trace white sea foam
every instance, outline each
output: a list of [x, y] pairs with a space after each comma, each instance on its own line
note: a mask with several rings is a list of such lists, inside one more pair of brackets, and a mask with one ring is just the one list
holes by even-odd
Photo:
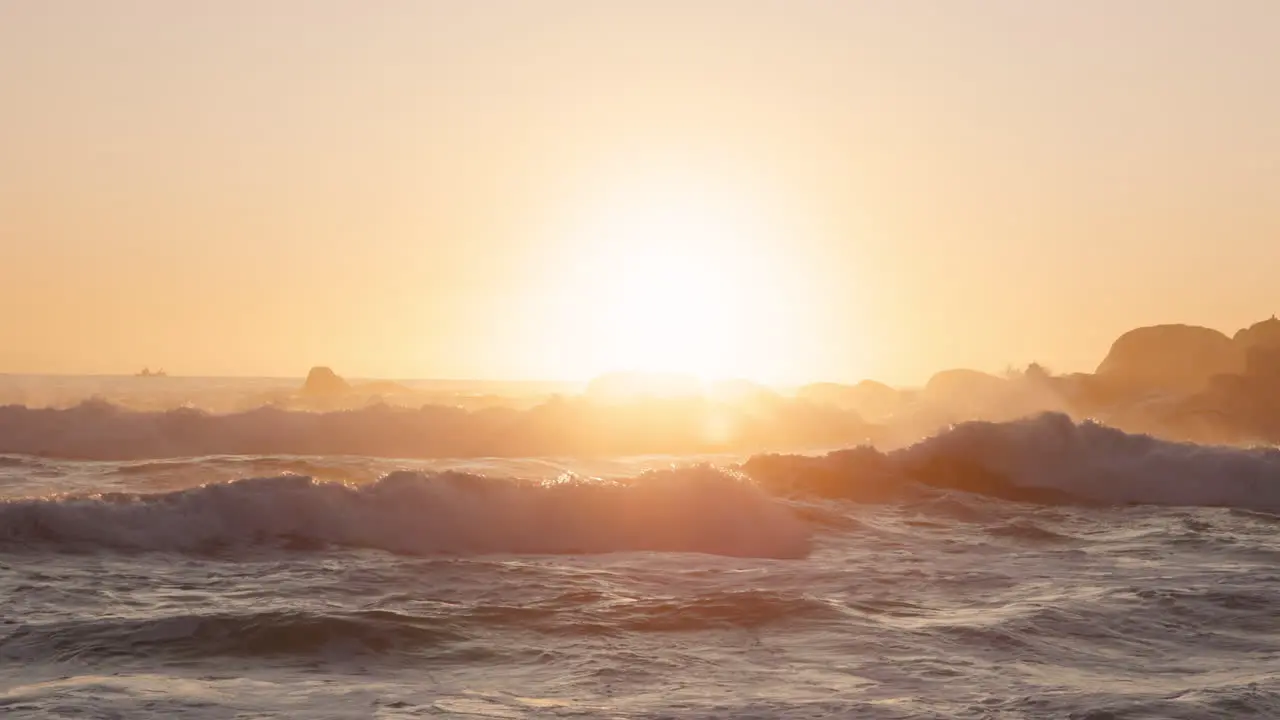
[[524, 483], [456, 473], [426, 474], [401, 471], [361, 486], [321, 482], [302, 476], [257, 478], [147, 495], [122, 494], [9, 501], [0, 505], [0, 537], [11, 543], [167, 551], [210, 551], [263, 543], [374, 548], [409, 554], [584, 554], [643, 550], [693, 552], [752, 557], [800, 557], [809, 551], [809, 529], [787, 506], [744, 479], [706, 466], [648, 473], [626, 483], [569, 479], [554, 483]]
[[[828, 497], [895, 502], [907, 500], [923, 486], [1034, 502], [1219, 506], [1267, 512], [1280, 511], [1280, 451], [1203, 446], [1169, 442], [1048, 414], [1007, 423], [968, 422], [904, 449], [885, 453], [866, 447], [819, 456], [758, 455], [741, 466], [741, 472], [699, 465], [612, 480], [585, 480], [569, 475], [559, 482], [526, 481], [458, 472], [393, 472], [375, 481], [352, 484], [288, 475], [207, 484], [164, 492], [124, 492], [16, 499], [0, 504], [0, 539], [15, 544], [200, 552], [270, 543], [309, 547], [338, 546], [374, 548], [409, 554], [570, 554], [654, 550], [781, 558], [805, 556], [815, 526], [783, 496]], [[10, 456], [8, 473], [25, 473], [22, 456]]]
[[1076, 423], [1063, 414], [1049, 413], [1010, 422], [966, 422], [905, 448], [883, 454], [869, 447], [835, 452], [822, 457], [761, 455], [745, 463], [744, 470], [766, 485], [780, 491], [862, 499], [896, 499], [908, 485], [919, 484], [1033, 501], [1204, 506], [1223, 506], [1265, 511], [1280, 510], [1280, 451], [1178, 443], [1125, 432], [1091, 422]]
[[908, 474], [924, 473], [926, 467], [979, 468], [1017, 487], [1060, 491], [1085, 500], [1106, 503], [1223, 506], [1262, 510], [1280, 509], [1280, 451], [1203, 445], [1165, 441], [1145, 435], [1127, 433], [1092, 422], [1075, 423], [1062, 414], [1047, 414], [1006, 423], [971, 422], [963, 424], [889, 456]]

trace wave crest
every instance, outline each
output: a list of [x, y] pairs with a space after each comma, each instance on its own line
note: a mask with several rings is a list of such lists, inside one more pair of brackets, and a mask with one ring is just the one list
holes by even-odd
[[9, 548], [107, 549], [209, 553], [262, 546], [313, 550], [330, 546], [378, 549], [411, 555], [582, 554], [636, 551], [694, 552], [743, 557], [796, 558], [809, 553], [812, 533], [843, 527], [829, 516], [845, 512], [836, 507], [784, 498], [832, 498], [877, 502], [903, 502], [954, 490], [1025, 502], [1109, 505], [1144, 504], [1229, 507], [1257, 513], [1280, 513], [1280, 451], [1206, 446], [1168, 442], [1051, 414], [1007, 423], [969, 422], [903, 449], [885, 453], [866, 446], [820, 456], [764, 455], [751, 458], [737, 472], [697, 466], [654, 472], [618, 481], [586, 480], [568, 475], [548, 484], [456, 473], [397, 472], [361, 485], [324, 482], [297, 475], [263, 477], [153, 494], [106, 494], [0, 502], [0, 543]]
[[308, 548], [328, 546], [371, 548], [406, 554], [585, 554], [631, 551], [683, 551], [735, 556], [785, 558], [805, 556], [809, 550], [809, 529], [789, 508], [741, 476], [704, 466], [648, 473], [626, 482], [588, 481], [570, 477], [546, 485], [458, 473], [393, 473], [375, 482], [357, 486], [316, 481], [303, 475], [255, 478], [158, 494], [120, 494], [11, 501], [0, 505], [0, 539], [9, 544], [215, 553], [224, 549], [267, 544]]
[[972, 422], [961, 424], [909, 447], [885, 453], [868, 448], [841, 451], [818, 457], [775, 455], [756, 456], [746, 463], [742, 470], [777, 492], [796, 492], [864, 500], [897, 499], [913, 484], [978, 493], [1012, 500], [1047, 503], [1140, 504], [1231, 507], [1266, 512], [1280, 510], [1280, 450], [1209, 446], [1160, 440], [1146, 435], [1131, 434], [1093, 422], [1076, 423], [1063, 414], [1050, 413], [1010, 422]]

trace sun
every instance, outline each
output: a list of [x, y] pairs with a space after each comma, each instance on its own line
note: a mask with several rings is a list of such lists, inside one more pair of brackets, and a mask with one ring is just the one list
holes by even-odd
[[770, 241], [769, 224], [750, 202], [705, 188], [655, 183], [641, 189], [617, 193], [593, 206], [567, 243], [566, 272], [561, 289], [563, 323], [558, 333], [574, 351], [571, 363], [581, 377], [615, 370], [691, 374], [707, 380], [773, 375], [784, 359], [775, 341], [791, 308], [778, 258], [779, 247]]
[[675, 218], [658, 216], [645, 223], [631, 221], [622, 234], [636, 236], [635, 240], [613, 247], [601, 261], [603, 278], [609, 280], [598, 293], [598, 340], [617, 366], [646, 371], [687, 372], [707, 376], [720, 376], [730, 372], [736, 337], [743, 329], [746, 307], [741, 289], [698, 230], [706, 227], [691, 217]]

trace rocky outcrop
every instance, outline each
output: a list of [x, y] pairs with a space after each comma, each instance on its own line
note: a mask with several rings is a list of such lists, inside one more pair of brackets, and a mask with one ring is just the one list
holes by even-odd
[[940, 403], [965, 403], [1001, 392], [1005, 381], [996, 376], [970, 369], [949, 369], [934, 374], [925, 385], [923, 396], [928, 401]]
[[[1274, 317], [1240, 330], [1231, 339], [1210, 329], [1182, 326], [1137, 329], [1119, 339], [1096, 377], [1105, 383], [1121, 411], [1110, 419], [1129, 429], [1202, 442], [1280, 442], [1280, 321]], [[1138, 401], [1135, 391], [1165, 390], [1165, 401], [1154, 405]], [[1137, 335], [1142, 342], [1125, 339]]]
[[304, 396], [317, 397], [327, 397], [346, 394], [351, 389], [349, 383], [335, 373], [331, 368], [323, 366], [312, 367], [309, 372], [301, 391]]
[[[1249, 347], [1246, 351], [1246, 365], [1244, 376], [1252, 381], [1265, 381], [1274, 387], [1280, 387], [1280, 348], [1280, 344], [1260, 344]], [[1275, 400], [1280, 400], [1280, 396], [1276, 396]]]
[[1252, 325], [1237, 332], [1233, 337], [1233, 342], [1246, 351], [1256, 347], [1280, 347], [1280, 320], [1273, 316], [1268, 319]]
[[1197, 326], [1174, 324], [1145, 327], [1127, 332], [1118, 338], [1096, 371], [1097, 377], [1112, 386], [1125, 389], [1134, 395], [1158, 393], [1194, 394], [1207, 388], [1213, 376], [1243, 372], [1246, 356], [1240, 345], [1219, 331]]

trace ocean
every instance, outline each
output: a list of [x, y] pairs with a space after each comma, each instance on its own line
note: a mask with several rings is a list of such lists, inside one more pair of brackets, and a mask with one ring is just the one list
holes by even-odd
[[0, 716], [7, 718], [1090, 718], [1280, 718], [1280, 451], [1177, 444], [1049, 414], [1011, 422], [962, 424], [898, 450], [744, 456], [392, 459], [347, 455], [242, 454], [119, 460], [69, 459], [35, 453], [0, 454]]

